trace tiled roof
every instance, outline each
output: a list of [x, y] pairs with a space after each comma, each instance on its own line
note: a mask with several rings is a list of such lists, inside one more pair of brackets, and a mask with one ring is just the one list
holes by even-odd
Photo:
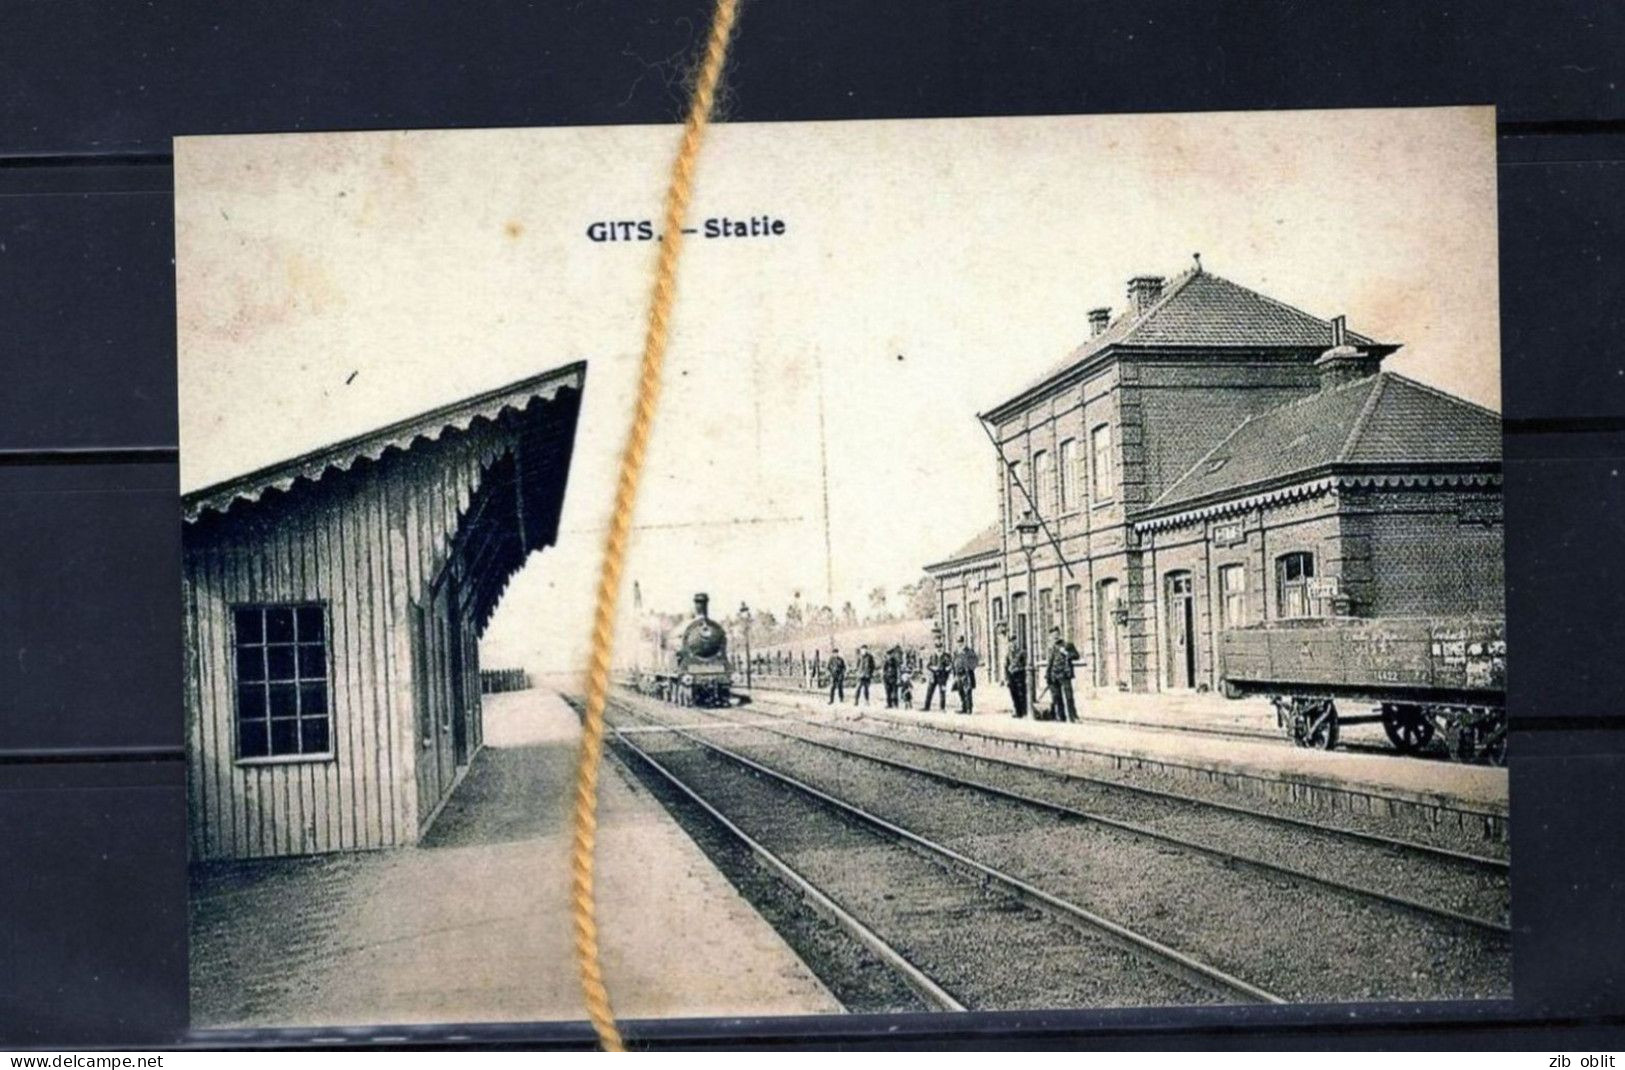
[[386, 450], [409, 450], [419, 440], [436, 441], [448, 430], [465, 431], [476, 420], [496, 421], [507, 411], [524, 411], [533, 401], [550, 401], [562, 390], [581, 391], [585, 375], [585, 363], [578, 362], [403, 420], [380, 429], [185, 494], [182, 499], [185, 521], [192, 522], [209, 510], [224, 512], [238, 501], [256, 502], [267, 490], [287, 491], [297, 480], [319, 481], [330, 470], [348, 471], [359, 459], [378, 460]]
[[1501, 460], [1501, 420], [1497, 413], [1392, 373], [1384, 372], [1321, 391], [1249, 419], [1175, 481], [1146, 511], [1159, 513], [1261, 487], [1331, 466], [1495, 464]]
[[966, 560], [996, 551], [1002, 548], [1002, 536], [999, 525], [995, 523], [985, 529], [946, 558], [925, 567], [930, 569]]
[[[1159, 348], [1300, 348], [1323, 351], [1333, 344], [1331, 323], [1206, 271], [1193, 269], [1166, 282], [1161, 298], [1138, 316], [1127, 310], [1111, 321], [1105, 330], [1087, 340], [1063, 360], [1010, 396], [1013, 401], [1088, 361], [1113, 346]], [[1377, 342], [1349, 330], [1345, 339], [1353, 346], [1383, 354], [1398, 347]]]

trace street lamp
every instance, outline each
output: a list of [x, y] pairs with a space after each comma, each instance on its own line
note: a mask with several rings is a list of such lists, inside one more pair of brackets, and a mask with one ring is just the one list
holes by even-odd
[[744, 622], [745, 638], [745, 666], [746, 690], [750, 691], [752, 687], [751, 621], [751, 612], [747, 604], [742, 602], [738, 613]]
[[1028, 708], [1036, 720], [1036, 714], [1039, 649], [1036, 642], [1036, 628], [1037, 624], [1034, 569], [1034, 552], [1040, 527], [1031, 510], [1026, 510], [1015, 526], [1027, 564], [1027, 634], [1021, 638], [1026, 646], [1030, 678], [1027, 693]]

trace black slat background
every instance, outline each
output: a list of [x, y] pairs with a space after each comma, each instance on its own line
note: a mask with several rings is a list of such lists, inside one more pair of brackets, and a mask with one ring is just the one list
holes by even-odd
[[[190, 133], [671, 122], [681, 111], [684, 73], [710, 7], [701, 2], [253, 3], [13, 0], [0, 17], [0, 665], [0, 1044], [176, 1043], [185, 1033], [185, 856], [181, 705], [170, 137]], [[1494, 103], [1500, 116], [1501, 266], [1512, 690], [1516, 992], [1511, 1005], [1182, 1012], [1002, 1017], [946, 1035], [981, 1043], [1197, 1046], [1619, 1047], [1622, 1027], [1621, 832], [1625, 659], [1618, 654], [1625, 601], [1625, 454], [1625, 7], [1572, 0], [1526, 4], [1255, 0], [975, 3], [964, 0], [754, 0], [747, 5], [728, 80], [725, 116], [737, 121]], [[805, 1023], [651, 1024], [636, 1031], [652, 1043], [793, 1046]], [[930, 1044], [942, 1021], [853, 1019], [833, 1026], [854, 1045]], [[490, 1044], [584, 1044], [584, 1030], [509, 1026], [474, 1031]], [[414, 1045], [444, 1043], [445, 1029], [393, 1030]]]

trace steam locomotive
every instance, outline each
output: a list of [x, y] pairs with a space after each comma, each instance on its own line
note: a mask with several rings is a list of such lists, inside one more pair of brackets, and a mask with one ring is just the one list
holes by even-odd
[[694, 598], [694, 616], [673, 630], [662, 643], [661, 663], [640, 679], [640, 689], [677, 705], [720, 707], [731, 705], [732, 674], [728, 659], [726, 630], [708, 616], [708, 595], [699, 592]]

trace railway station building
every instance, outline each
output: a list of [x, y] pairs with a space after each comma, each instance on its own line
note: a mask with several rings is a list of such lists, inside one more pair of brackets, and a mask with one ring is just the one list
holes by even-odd
[[478, 641], [510, 579], [532, 553], [556, 542], [586, 367], [576, 363], [464, 400], [183, 496], [185, 678], [190, 854], [195, 860], [257, 858], [396, 846], [417, 843], [483, 742]]
[[999, 520], [945, 559], [926, 566], [938, 585], [938, 624], [952, 643], [963, 639], [998, 667], [1014, 635], [1043, 651], [1053, 624], [1061, 627], [1085, 658], [1080, 684], [1135, 691], [1206, 690], [1220, 683], [1219, 634], [1226, 627], [1321, 616], [1501, 615], [1504, 608], [1500, 417], [1496, 413], [1381, 368], [1397, 344], [1376, 341], [1204, 271], [1199, 265], [1174, 279], [1142, 275], [1128, 281], [1126, 309], [1089, 311], [1089, 337], [1064, 360], [980, 417], [998, 446], [988, 465]]

